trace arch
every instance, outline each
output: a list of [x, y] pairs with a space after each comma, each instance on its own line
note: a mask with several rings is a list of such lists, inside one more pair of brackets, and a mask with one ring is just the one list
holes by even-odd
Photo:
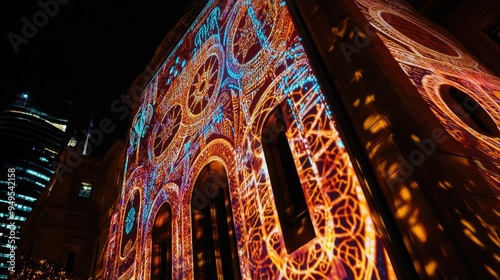
[[224, 166], [219, 161], [209, 161], [200, 171], [195, 181], [191, 203], [192, 237], [193, 266], [195, 279], [209, 279], [216, 277], [226, 279], [240, 279], [241, 277], [233, 217], [229, 192], [227, 172]]
[[168, 182], [163, 188], [159, 190], [154, 199], [150, 203], [150, 208], [147, 221], [144, 226], [144, 240], [146, 241], [139, 257], [141, 258], [142, 273], [141, 277], [147, 279], [156, 279], [154, 278], [149, 278], [153, 275], [152, 271], [155, 267], [153, 264], [154, 252], [154, 236], [157, 226], [157, 217], [165, 210], [164, 207], [170, 207], [171, 218], [170, 223], [172, 249], [171, 253], [172, 265], [172, 279], [178, 279], [182, 273], [182, 262], [179, 258], [179, 246], [177, 245], [179, 242], [179, 226], [180, 222], [179, 213], [179, 199], [178, 194], [179, 188], [177, 184], [173, 182]]
[[274, 196], [276, 208], [281, 227], [282, 234], [286, 249], [289, 254], [316, 237], [316, 236], [300, 179], [295, 165], [294, 158], [287, 139], [286, 133], [290, 125], [287, 116], [283, 114], [286, 109], [282, 101], [269, 115], [265, 121], [261, 134], [262, 146]]
[[153, 222], [152, 237], [151, 275], [151, 279], [172, 279], [172, 208], [169, 203], [164, 203], [159, 209]]
[[132, 188], [126, 196], [125, 200], [124, 205], [121, 210], [122, 214], [121, 221], [120, 236], [121, 234], [120, 257], [124, 259], [129, 256], [133, 251], [137, 251], [137, 246], [136, 241], [140, 240], [141, 224], [140, 214], [142, 210], [142, 201], [143, 197], [142, 192], [137, 183], [141, 181], [134, 181]]

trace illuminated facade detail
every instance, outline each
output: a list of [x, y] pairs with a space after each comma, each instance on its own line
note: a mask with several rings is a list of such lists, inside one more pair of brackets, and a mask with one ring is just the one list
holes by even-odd
[[221, 68], [222, 58], [214, 54], [210, 54], [208, 58], [200, 68], [190, 83], [191, 87], [188, 94], [187, 104], [190, 114], [197, 115], [202, 112], [209, 103], [213, 103], [211, 98], [219, 87]]
[[118, 213], [115, 213], [111, 218], [110, 222], [109, 233], [106, 256], [105, 257], [104, 270], [103, 275], [105, 279], [107, 279], [111, 278], [113, 271], [113, 257], [115, 257], [116, 241], [116, 235], [118, 228]]
[[495, 122], [483, 107], [471, 97], [464, 92], [452, 86], [444, 84], [439, 88], [440, 97], [447, 106], [449, 110], [453, 113], [465, 124], [476, 131], [489, 137], [498, 137], [499, 133], [498, 128]]
[[[383, 1], [376, 5], [374, 1], [359, 0], [363, 13], [374, 27], [379, 31], [378, 35], [386, 45], [403, 70], [446, 130], [451, 135], [470, 153], [491, 162], [500, 162], [500, 140], [497, 133], [500, 128], [500, 100], [498, 96], [500, 89], [500, 79], [483, 70], [472, 58], [457, 47], [451, 42], [431, 29], [425, 27], [423, 23], [410, 12], [402, 8], [395, 7]], [[491, 182], [492, 191], [497, 194], [500, 190], [500, 167], [496, 165], [481, 165], [477, 166], [482, 170], [485, 180]], [[463, 106], [477, 107], [480, 113], [463, 112], [461, 106], [450, 107], [447, 95], [442, 94], [443, 89], [455, 88], [457, 92], [462, 92]], [[464, 115], [480, 118], [483, 128], [477, 127], [478, 123], [462, 117]]]
[[[391, 150], [401, 161], [397, 162], [388, 160], [379, 166], [379, 172], [387, 174], [385, 178], [389, 185], [387, 198], [394, 199], [394, 209], [398, 218], [406, 227], [420, 256], [416, 257], [423, 266], [417, 269], [422, 276], [432, 278], [451, 278], [455, 275], [467, 275], [472, 279], [498, 279], [500, 263], [497, 252], [500, 248], [498, 224], [500, 220], [500, 141], [499, 137], [500, 121], [500, 79], [479, 64], [451, 38], [441, 35], [437, 26], [430, 24], [412, 9], [403, 4], [387, 0], [356, 0], [356, 5], [366, 20], [364, 32], [372, 34], [378, 48], [386, 52], [382, 56], [384, 61], [395, 66], [389, 71], [398, 81], [401, 91], [393, 89], [391, 98], [403, 102], [410, 101], [412, 105], [404, 104], [407, 114], [399, 113], [393, 114], [406, 118], [405, 123], [413, 125], [406, 136], [389, 122], [397, 122], [379, 102], [373, 106], [387, 121], [388, 129], [399, 147]], [[443, 244], [439, 251], [426, 248], [430, 244]], [[417, 144], [417, 150], [412, 150], [413, 145], [401, 148], [410, 142], [404, 139], [412, 138], [413, 144]], [[389, 96], [377, 91], [375, 99]], [[403, 160], [407, 159], [411, 162], [411, 166]], [[426, 123], [421, 127], [418, 122]]]
[[140, 220], [139, 214], [141, 210], [141, 197], [139, 189], [135, 189], [130, 195], [122, 216], [125, 219], [122, 221], [122, 225], [121, 248], [121, 258], [130, 258], [130, 254], [134, 251], [134, 246], [137, 240], [137, 238], [140, 232], [138, 228], [138, 223]]
[[172, 239], [172, 213], [170, 205], [168, 203], [164, 203], [160, 208], [157, 213], [154, 223], [152, 238], [151, 279], [172, 279], [172, 246], [173, 248]]
[[316, 237], [300, 180], [291, 150], [286, 135], [290, 128], [287, 123], [291, 117], [285, 114], [292, 111], [287, 108], [286, 103], [274, 109], [266, 121], [263, 128], [261, 140], [266, 161], [266, 165], [270, 179], [277, 212], [280, 223], [282, 236], [289, 254], [305, 244], [312, 239]]
[[[313, 73], [297, 32], [285, 4], [275, 1], [210, 1], [197, 20], [167, 59], [144, 92], [144, 99], [136, 117], [130, 131], [130, 146], [127, 150], [127, 163], [119, 213], [121, 219], [115, 236], [121, 243], [116, 246], [110, 272], [119, 279], [148, 278], [158, 273], [157, 264], [163, 261], [157, 257], [156, 218], [165, 202], [171, 206], [172, 279], [190, 279], [217, 272], [231, 279], [239, 275], [244, 279], [295, 279], [299, 278], [334, 279], [394, 279], [394, 272], [351, 162], [337, 131], [333, 115]], [[292, 246], [282, 232], [288, 229], [281, 220], [272, 181], [264, 150], [266, 121], [274, 108], [279, 106], [286, 111], [286, 128], [279, 137], [285, 136], [298, 178], [297, 187], [304, 195], [297, 204], [305, 215], [307, 234]], [[198, 181], [212, 173], [212, 166], [224, 178], [219, 185]], [[131, 230], [127, 230], [126, 216], [133, 207], [138, 211]], [[221, 247], [221, 240], [226, 240], [227, 249]], [[218, 224], [209, 230], [209, 223]]]
[[136, 215], [136, 211], [134, 207], [131, 207], [128, 212], [126, 217], [125, 224], [125, 234], [129, 234], [133, 227], [135, 223]]
[[[494, 130], [498, 130], [500, 126], [500, 100], [494, 93], [500, 91], [500, 79], [483, 70], [472, 57], [465, 53], [452, 42], [428, 27], [409, 11], [402, 7], [398, 7], [384, 1], [358, 0], [362, 11], [369, 21], [376, 29], [379, 35], [410, 80], [416, 87], [435, 115], [450, 134], [468, 150], [496, 162], [500, 161], [500, 140], [494, 135], [484, 135], [473, 128], [457, 116], [453, 109], [447, 106], [440, 93], [441, 87], [453, 87], [465, 93], [484, 109], [494, 123]], [[498, 167], [494, 172], [499, 173]]]
[[192, 224], [194, 279], [208, 279], [215, 275], [222, 276], [223, 279], [241, 279], [233, 218], [226, 171], [220, 163], [214, 161], [206, 165], [200, 172], [194, 185], [191, 206], [192, 204]]

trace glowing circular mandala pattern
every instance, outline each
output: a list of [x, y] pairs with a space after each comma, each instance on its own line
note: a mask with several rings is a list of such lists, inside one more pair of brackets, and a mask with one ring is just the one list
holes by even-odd
[[[444, 101], [441, 95], [441, 88], [446, 85], [451, 85], [461, 90], [466, 93], [478, 103], [487, 112], [500, 112], [500, 106], [489, 98], [485, 98], [488, 94], [473, 86], [465, 87], [459, 83], [445, 80], [438, 76], [433, 75], [429, 75], [424, 77], [422, 82], [424, 91], [423, 97], [429, 103], [432, 110], [438, 119], [454, 138], [464, 145], [468, 149], [488, 157], [500, 159], [500, 142], [499, 138], [492, 135], [486, 135], [477, 131], [461, 120], [456, 113], [451, 110], [454, 108], [449, 108]], [[497, 131], [499, 130], [500, 124], [496, 121], [494, 117], [490, 115], [491, 120], [495, 123]]]
[[154, 156], [157, 157], [161, 155], [171, 143], [176, 135], [179, 129], [181, 120], [181, 116], [182, 110], [180, 105], [175, 105], [169, 109], [161, 121], [156, 131], [154, 138], [154, 142], [153, 146], [154, 152]]
[[382, 12], [380, 15], [383, 20], [391, 26], [398, 32], [401, 34], [398, 38], [405, 37], [416, 43], [420, 44], [419, 49], [426, 49], [428, 48], [441, 54], [458, 57], [459, 55], [456, 50], [446, 43], [422, 27], [411, 21], [406, 19], [401, 16], [387, 12]]
[[205, 108], [215, 93], [218, 89], [221, 73], [221, 62], [219, 57], [215, 54], [211, 54], [204, 62], [198, 70], [191, 83], [188, 95], [188, 107], [191, 114], [196, 115], [200, 114]]
[[126, 217], [125, 224], [125, 233], [128, 234], [130, 233], [135, 223], [136, 217], [136, 212], [135, 207], [131, 207], [128, 212]]
[[227, 27], [231, 27], [227, 41], [228, 70], [234, 77], [240, 77], [245, 72], [243, 78], [250, 83], [258, 82], [262, 78], [265, 71], [258, 71], [252, 70], [246, 73], [244, 69], [264, 69], [274, 62], [264, 58], [284, 45], [289, 35], [278, 28], [274, 28], [274, 26], [287, 26], [286, 17], [282, 16], [273, 1], [244, 1], [236, 4], [233, 8], [232, 12], [234, 16], [231, 17], [232, 22]]
[[[423, 98], [427, 103], [436, 117], [451, 135], [467, 149], [495, 159], [500, 159], [500, 142], [497, 137], [491, 137], [477, 132], [457, 117], [455, 112], [450, 109], [442, 99], [440, 88], [447, 85], [460, 89], [476, 101], [490, 116], [499, 129], [500, 125], [496, 112], [500, 111], [499, 103], [493, 92], [498, 89], [498, 79], [487, 75], [477, 68], [477, 62], [464, 53], [451, 42], [423, 24], [414, 16], [408, 13], [382, 5], [369, 0], [360, 0], [362, 10], [371, 22], [384, 36], [380, 36], [411, 81], [418, 89]], [[483, 88], [490, 88], [489, 92]]]
[[[389, 8], [378, 5], [374, 3], [367, 3], [369, 8], [364, 7], [366, 15], [370, 20], [371, 24], [383, 34], [387, 35], [390, 39], [399, 43], [409, 48], [412, 51], [409, 53], [406, 49], [396, 46], [391, 50], [396, 59], [406, 60], [412, 64], [441, 63], [448, 63], [463, 67], [474, 67], [478, 64], [446, 38], [428, 28], [413, 16], [403, 13], [398, 13], [396, 9]], [[412, 60], [416, 54], [419, 60]], [[400, 52], [394, 52], [397, 48], [401, 48]], [[386, 38], [382, 37], [382, 40], [389, 42]], [[404, 53], [410, 54], [409, 56], [405, 57]]]
[[269, 3], [263, 3], [261, 7], [257, 6], [249, 5], [245, 7], [246, 13], [252, 16], [248, 17], [241, 17], [237, 24], [237, 28], [232, 38], [233, 38], [232, 51], [234, 55], [234, 59], [240, 64], [245, 64], [255, 58], [257, 54], [266, 44], [271, 34], [272, 26], [274, 20], [271, 14], [264, 11], [269, 11]]

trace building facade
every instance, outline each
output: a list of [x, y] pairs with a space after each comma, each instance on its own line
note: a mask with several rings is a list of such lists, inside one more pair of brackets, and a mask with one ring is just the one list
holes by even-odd
[[143, 91], [136, 80], [127, 99], [138, 102], [131, 126], [119, 206], [111, 221], [104, 275], [106, 279], [476, 279], [497, 279], [500, 265], [499, 213], [500, 155], [499, 133], [500, 121], [500, 80], [473, 58], [456, 39], [403, 2], [378, 0], [228, 1], [207, 2], [187, 30], [161, 58], [152, 61], [154, 73], [140, 77], [148, 82]]
[[498, 12], [499, 1], [478, 0], [476, 1], [466, 0], [458, 1], [436, 0], [417, 0], [415, 1], [409, 1], [415, 8], [425, 16], [446, 29], [446, 32], [452, 33], [479, 61], [497, 76], [500, 76], [500, 66], [495, 58], [500, 57], [500, 15]]
[[37, 201], [32, 213], [23, 225], [21, 239], [17, 253], [21, 256], [38, 260], [50, 260], [61, 266], [65, 271], [74, 275], [76, 279], [102, 278], [103, 267], [109, 233], [109, 224], [118, 204], [125, 153], [124, 141], [117, 140], [102, 158], [81, 155], [74, 147], [68, 146], [61, 155], [61, 164], [49, 183], [48, 187]]
[[63, 143], [71, 107], [70, 102], [31, 92], [18, 94], [7, 104], [0, 118], [0, 161], [3, 171], [0, 192], [0, 279], [7, 279], [9, 265], [8, 261], [12, 260], [15, 249], [19, 242], [21, 225], [26, 219], [31, 211], [36, 200], [44, 190], [55, 169], [52, 165], [57, 159]]

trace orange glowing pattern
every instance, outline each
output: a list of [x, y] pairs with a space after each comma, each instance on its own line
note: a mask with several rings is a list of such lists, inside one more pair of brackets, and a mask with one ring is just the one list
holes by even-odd
[[[394, 273], [348, 155], [338, 134], [332, 114], [310, 66], [284, 1], [242, 1], [210, 1], [186, 35], [166, 61], [143, 93], [144, 99], [131, 128], [124, 187], [122, 191], [117, 230], [110, 266], [106, 268], [113, 279], [150, 279], [152, 259], [152, 230], [156, 214], [164, 203], [169, 203], [172, 210], [172, 258], [174, 279], [193, 279], [193, 271], [191, 207], [193, 187], [200, 172], [210, 161], [222, 163], [227, 172], [240, 268], [242, 279], [395, 279]], [[267, 117], [278, 104], [285, 104], [290, 123], [286, 136], [293, 154], [316, 236], [300, 248], [288, 254], [285, 247], [262, 147], [262, 128]], [[131, 209], [138, 209], [136, 217]]]
[[[500, 162], [500, 141], [499, 137], [500, 123], [500, 100], [498, 94], [500, 90], [500, 79], [491, 74], [480, 66], [477, 62], [448, 39], [433, 30], [415, 16], [411, 10], [403, 5], [392, 1], [374, 0], [356, 0], [362, 12], [376, 30], [378, 35], [390, 51], [408, 77], [418, 90], [444, 128], [472, 155], [490, 162]], [[463, 92], [466, 97], [462, 105], [466, 107], [477, 107], [484, 112], [484, 118], [488, 126], [487, 130], [474, 128], [459, 116], [466, 114], [454, 104], [450, 106], [443, 97], [443, 88], [453, 87]], [[496, 166], [479, 166], [486, 180], [491, 182], [492, 191], [498, 195], [500, 194], [500, 168]]]
[[[452, 186], [446, 181], [440, 183], [440, 187], [447, 190], [452, 189], [466, 201], [468, 194], [472, 197], [476, 195], [475, 190], [463, 192], [461, 188], [467, 188], [469, 183], [475, 187], [479, 186], [485, 190], [481, 195], [487, 198], [480, 202], [489, 200], [485, 211], [468, 206], [466, 210], [460, 210], [461, 205], [449, 210], [460, 217], [461, 229], [468, 240], [464, 244], [473, 244], [466, 250], [481, 252], [492, 255], [491, 261], [483, 264], [481, 273], [497, 280], [500, 261], [497, 254], [499, 246], [498, 227], [500, 187], [500, 101], [498, 93], [500, 89], [500, 79], [490, 73], [450, 40], [436, 32], [420, 19], [413, 11], [402, 3], [380, 0], [355, 0], [358, 6], [370, 24], [365, 30], [375, 29], [378, 36], [383, 42], [423, 99], [423, 106], [427, 105], [442, 126], [464, 149], [451, 147], [452, 151], [445, 151], [453, 156], [456, 150], [464, 154], [463, 158], [471, 161], [470, 168], [479, 171], [484, 181], [475, 185], [471, 179], [463, 182], [463, 186], [459, 185]], [[425, 266], [426, 272], [430, 274], [439, 270], [431, 259]], [[427, 233], [419, 229], [412, 233], [423, 242]], [[417, 216], [418, 212], [407, 216]], [[471, 211], [466, 215], [461, 213]], [[410, 208], [404, 207], [405, 211]]]

